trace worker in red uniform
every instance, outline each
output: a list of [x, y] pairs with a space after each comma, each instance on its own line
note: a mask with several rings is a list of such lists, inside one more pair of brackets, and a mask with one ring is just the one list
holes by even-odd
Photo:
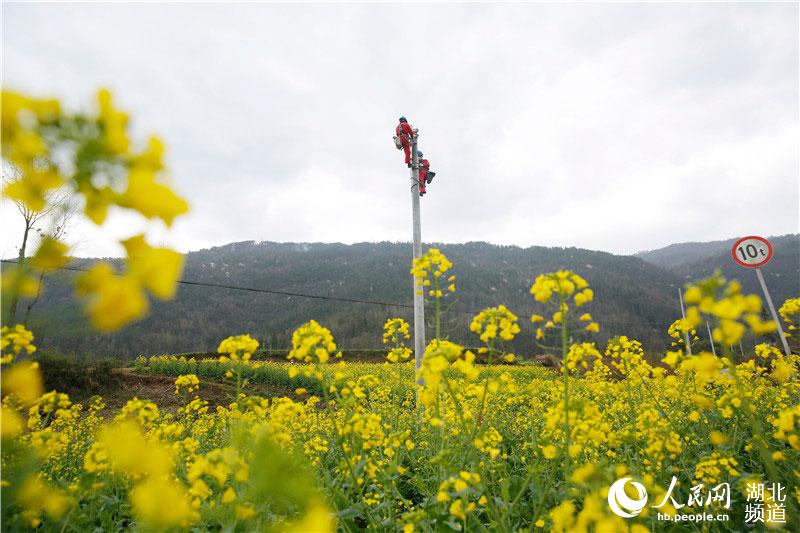
[[419, 193], [421, 197], [426, 193], [426, 183], [430, 183], [428, 177], [430, 166], [429, 160], [423, 158], [423, 154], [421, 151], [417, 151], [418, 160], [419, 166]]
[[411, 159], [411, 141], [415, 133], [415, 132], [409, 124], [405, 116], [401, 116], [399, 119], [399, 123], [396, 129], [396, 137], [401, 140], [403, 150], [405, 154], [405, 162], [409, 168], [412, 166]]
[[423, 156], [422, 152], [418, 151], [418, 156], [420, 161], [420, 165], [422, 165], [422, 161], [424, 161], [425, 172], [425, 176], [424, 178], [427, 184], [431, 183], [436, 174], [436, 173], [430, 170], [430, 162], [426, 159], [422, 160]]

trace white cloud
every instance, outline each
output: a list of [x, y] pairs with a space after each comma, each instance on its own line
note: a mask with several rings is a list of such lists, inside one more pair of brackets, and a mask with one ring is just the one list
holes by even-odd
[[[4, 85], [39, 94], [56, 94], [71, 106], [88, 106], [96, 87], [109, 85], [132, 116], [139, 137], [154, 131], [166, 139], [174, 184], [192, 203], [194, 210], [167, 235], [157, 224], [150, 234], [187, 250], [240, 240], [327, 241], [406, 240], [409, 232], [408, 172], [390, 140], [397, 114], [407, 114], [422, 131], [421, 144], [438, 175], [423, 202], [424, 239], [442, 242], [485, 240], [502, 243], [560, 245], [629, 252], [685, 240], [717, 239], [747, 232], [777, 234], [798, 231], [798, 6], [790, 4], [441, 5], [347, 5], [5, 4], [3, 22]], [[104, 232], [81, 226], [79, 254], [106, 255], [120, 251], [113, 239], [143, 229], [136, 221], [117, 217]], [[4, 207], [0, 221], [14, 230], [3, 232], [0, 251], [8, 256], [18, 239], [13, 211]]]

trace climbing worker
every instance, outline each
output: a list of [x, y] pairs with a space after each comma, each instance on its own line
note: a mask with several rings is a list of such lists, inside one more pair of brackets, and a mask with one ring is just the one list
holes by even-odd
[[412, 166], [411, 159], [411, 142], [416, 132], [409, 124], [405, 116], [401, 116], [399, 119], [399, 123], [396, 129], [396, 133], [395, 142], [399, 141], [401, 145], [397, 147], [402, 149], [405, 154], [405, 162], [409, 168]]
[[430, 164], [428, 160], [423, 158], [423, 152], [417, 151], [418, 160], [419, 168], [419, 193], [422, 197], [426, 192], [426, 183], [431, 183], [428, 179]]
[[[420, 151], [418, 151], [418, 158], [420, 166], [420, 179], [425, 181], [428, 185], [431, 183], [436, 174], [436, 173], [430, 170], [430, 164], [428, 160], [423, 158], [423, 153]], [[424, 177], [422, 170], [424, 167]]]

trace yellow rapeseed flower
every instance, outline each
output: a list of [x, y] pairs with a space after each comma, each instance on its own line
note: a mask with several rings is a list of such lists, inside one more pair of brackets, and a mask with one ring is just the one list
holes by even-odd
[[12, 395], [16, 397], [21, 401], [23, 405], [32, 405], [43, 393], [43, 379], [39, 367], [38, 362], [22, 361], [2, 371], [2, 389], [4, 395]]
[[186, 528], [199, 519], [198, 513], [193, 510], [190, 498], [186, 488], [176, 481], [157, 477], [153, 477], [144, 482], [137, 484], [130, 493], [130, 499], [134, 515], [142, 524], [155, 529], [162, 529], [176, 527]]
[[93, 324], [102, 331], [112, 331], [118, 329], [128, 323], [142, 318], [149, 311], [149, 304], [138, 278], [127, 275], [117, 275], [108, 263], [98, 263], [92, 267], [78, 278], [78, 294], [89, 297], [88, 310]]

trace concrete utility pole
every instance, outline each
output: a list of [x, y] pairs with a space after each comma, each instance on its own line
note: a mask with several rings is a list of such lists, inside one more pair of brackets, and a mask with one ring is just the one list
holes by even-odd
[[[419, 161], [417, 153], [417, 134], [411, 139], [412, 161], [411, 176], [412, 184], [411, 189], [413, 237], [413, 258], [417, 260], [422, 254], [419, 184]], [[414, 338], [415, 368], [418, 374], [421, 366], [426, 344], [425, 339], [425, 327], [423, 287], [417, 284], [417, 277], [412, 280], [413, 285], [414, 325]], [[424, 384], [422, 379], [418, 378], [418, 385]]]

